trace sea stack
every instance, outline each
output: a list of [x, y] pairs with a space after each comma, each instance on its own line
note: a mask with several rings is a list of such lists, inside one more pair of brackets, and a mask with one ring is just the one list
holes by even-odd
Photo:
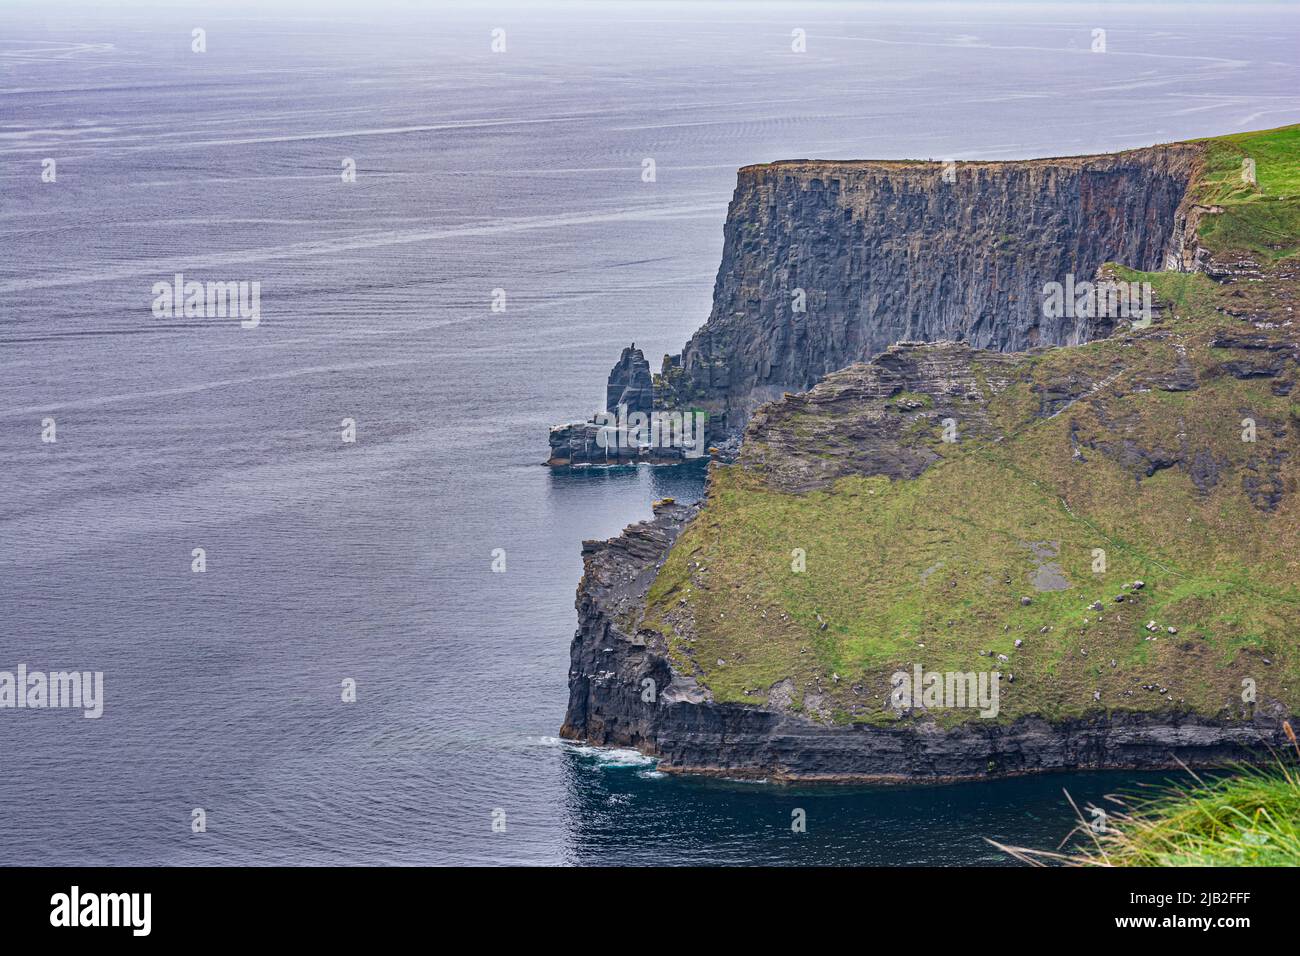
[[610, 372], [607, 388], [606, 410], [611, 413], [618, 413], [621, 406], [625, 406], [625, 414], [640, 413], [648, 415], [652, 412], [654, 404], [653, 383], [649, 364], [642, 352], [633, 342], [629, 347], [624, 348], [618, 361]]

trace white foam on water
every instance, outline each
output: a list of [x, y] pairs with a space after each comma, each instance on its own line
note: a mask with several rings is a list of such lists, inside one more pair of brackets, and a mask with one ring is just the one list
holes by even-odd
[[577, 744], [566, 744], [566, 746], [581, 756], [592, 759], [602, 768], [652, 767], [657, 765], [658, 759], [629, 748], [606, 748]]

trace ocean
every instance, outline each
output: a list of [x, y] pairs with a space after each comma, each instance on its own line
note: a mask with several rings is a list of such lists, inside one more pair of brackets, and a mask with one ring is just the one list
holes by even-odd
[[[737, 167], [782, 158], [1003, 159], [1096, 152], [1298, 121], [1300, 12], [1288, 5], [580, 3], [462, 8], [415, 3], [70, 4], [17, 0], [0, 14], [0, 670], [103, 672], [103, 711], [0, 709], [0, 864], [1010, 864], [986, 839], [1053, 848], [1077, 822], [1063, 790], [1080, 804], [1177, 775], [1069, 774], [942, 786], [800, 787], [671, 777], [637, 754], [561, 743], [582, 539], [612, 537], [665, 494], [689, 501], [702, 491], [699, 467], [553, 472], [545, 467], [548, 426], [592, 413], [621, 348], [635, 341], [655, 366], [706, 320]], [[258, 321], [156, 313], [156, 284], [186, 281], [258, 284]], [[806, 810], [807, 833], [791, 833], [792, 810]]]

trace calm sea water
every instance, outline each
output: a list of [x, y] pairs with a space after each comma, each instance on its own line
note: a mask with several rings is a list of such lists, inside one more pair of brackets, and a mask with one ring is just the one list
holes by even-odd
[[[545, 470], [546, 427], [593, 410], [619, 349], [634, 340], [653, 358], [677, 349], [706, 316], [736, 167], [786, 157], [1008, 158], [1097, 151], [1299, 120], [1296, 11], [1289, 7], [902, 6], [612, 3], [460, 12], [421, 5], [126, 5], [114, 12], [21, 0], [0, 12], [0, 668], [103, 670], [107, 702], [99, 721], [65, 711], [0, 710], [0, 863], [1004, 863], [983, 837], [1053, 847], [1073, 823], [1063, 786], [1081, 802], [1136, 784], [1132, 776], [1092, 774], [937, 787], [798, 788], [665, 778], [644, 758], [559, 744], [582, 539], [614, 535], [660, 495], [697, 496], [699, 471], [647, 469], [580, 475]], [[190, 279], [261, 282], [261, 324], [152, 316], [153, 284], [180, 271]], [[790, 834], [792, 808], [808, 811], [808, 834]], [[1106, 29], [1107, 54], [1089, 53], [1094, 27]], [[192, 809], [206, 810], [207, 833], [191, 833]], [[192, 549], [206, 549], [206, 573], [191, 573]], [[356, 444], [340, 441], [342, 419], [356, 420]], [[806, 30], [807, 53], [791, 52], [793, 29]], [[193, 28], [206, 30], [206, 53], [191, 52]], [[57, 442], [40, 441], [44, 418], [56, 420]], [[506, 549], [507, 573], [491, 573], [496, 548]], [[344, 679], [356, 680], [357, 702], [341, 702]], [[494, 289], [506, 290], [506, 312], [491, 311]], [[55, 159], [56, 182], [41, 182], [45, 158]], [[496, 27], [505, 29], [505, 53], [489, 48]], [[356, 183], [342, 182], [343, 160], [355, 160]], [[492, 832], [493, 810], [506, 811], [506, 832]]]

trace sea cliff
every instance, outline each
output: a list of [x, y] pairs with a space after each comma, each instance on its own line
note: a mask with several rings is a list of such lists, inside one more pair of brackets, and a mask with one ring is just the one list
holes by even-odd
[[[936, 164], [794, 162], [742, 169], [710, 319], [657, 383], [663, 392], [702, 406], [744, 437], [734, 463], [714, 462], [702, 505], [657, 504], [654, 517], [608, 542], [585, 542], [564, 737], [658, 754], [662, 769], [782, 779], [940, 778], [1055, 769], [1219, 764], [1283, 744], [1281, 723], [1298, 708], [1300, 664], [1293, 627], [1300, 604], [1297, 506], [1300, 349], [1296, 328], [1300, 128], [1094, 157], [957, 166], [953, 183]], [[921, 666], [933, 672], [997, 672], [1002, 698], [995, 718], [891, 697], [891, 676]], [[1043, 285], [1066, 277], [1112, 277], [1149, 286], [1152, 306], [1145, 316], [1045, 316]], [[807, 292], [807, 312], [790, 312], [791, 289]]]
[[661, 387], [672, 392], [669, 404], [699, 404], [727, 429], [740, 431], [757, 405], [809, 387], [827, 373], [869, 358], [897, 341], [961, 341], [983, 349], [1018, 351], [1037, 345], [1078, 345], [1110, 330], [1070, 316], [1045, 320], [1040, 311], [1042, 283], [1070, 274], [1090, 280], [1102, 264], [1114, 261], [1142, 270], [1184, 267], [1195, 253], [1187, 247], [1188, 188], [1201, 156], [1195, 145], [1174, 144], [1111, 155], [997, 163], [841, 162], [785, 161], [741, 168], [724, 229], [724, 247], [710, 317], [678, 356], [666, 359]]

